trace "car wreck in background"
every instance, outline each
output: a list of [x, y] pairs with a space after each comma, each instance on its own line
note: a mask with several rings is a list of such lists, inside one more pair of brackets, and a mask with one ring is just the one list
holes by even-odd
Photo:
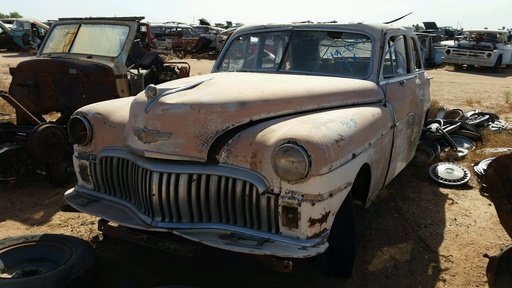
[[195, 31], [193, 27], [187, 24], [179, 22], [166, 22], [161, 24], [150, 24], [150, 30], [153, 38], [152, 43], [153, 51], [166, 54], [171, 53], [182, 53], [185, 51], [193, 49], [200, 37], [199, 33]]
[[463, 36], [452, 41], [443, 41], [442, 44], [446, 46], [442, 60], [443, 63], [452, 64], [456, 66], [466, 65], [480, 67], [491, 67], [493, 72], [497, 72], [498, 68], [508, 66], [512, 64], [512, 45], [507, 41], [508, 35], [507, 31], [501, 30], [477, 29], [465, 30]]
[[201, 46], [196, 46], [197, 48], [202, 49], [208, 49], [208, 47], [210, 51], [217, 51], [217, 52], [221, 50], [224, 43], [225, 37], [224, 39], [223, 34], [226, 30], [221, 28], [207, 25], [192, 25], [193, 29], [198, 33], [199, 33], [200, 37], [204, 38], [206, 43]]
[[[147, 87], [133, 99], [117, 99], [91, 104], [76, 110], [67, 125], [74, 145], [74, 165], [78, 183], [64, 195], [66, 199], [75, 209], [100, 217], [100, 231], [179, 253], [195, 253], [188, 248], [200, 244], [236, 252], [265, 256], [283, 271], [292, 269], [283, 259], [308, 258], [316, 260], [323, 273], [337, 277], [349, 277], [354, 264], [356, 251], [354, 202], [368, 206], [414, 156], [430, 106], [430, 80], [424, 68], [418, 39], [412, 31], [389, 25], [345, 24], [278, 24], [258, 26], [244, 26], [235, 30], [220, 53], [211, 73]], [[193, 246], [169, 239], [168, 235], [177, 235], [192, 241]]]
[[455, 39], [458, 33], [456, 29], [455, 29], [451, 26], [438, 26], [435, 22], [429, 21], [425, 21], [427, 22], [423, 22], [425, 30], [420, 32], [426, 33], [439, 35], [438, 36], [438, 38], [436, 42], [438, 41]]
[[420, 45], [423, 58], [424, 65], [429, 68], [433, 68], [434, 67], [442, 64], [442, 57], [444, 53], [445, 46], [439, 40], [439, 35], [437, 34], [417, 32], [415, 33], [418, 38]]
[[184, 23], [176, 22], [168, 22], [161, 24], [151, 24], [152, 44], [152, 48], [154, 52], [165, 54], [175, 54], [182, 59], [187, 54], [191, 54], [207, 52], [218, 52], [222, 48], [225, 38], [222, 33], [226, 30], [221, 28], [207, 25], [188, 25]]
[[46, 24], [34, 19], [27, 19], [21, 18], [19, 19], [9, 18], [7, 19], [0, 19], [0, 49], [6, 49], [12, 51], [27, 51], [31, 49], [34, 51], [38, 50], [40, 45], [45, 37], [49, 28]]
[[141, 21], [144, 17], [116, 17], [112, 18], [63, 18], [53, 23], [36, 56], [20, 63], [15, 67], [9, 68], [12, 79], [8, 92], [1, 91], [0, 96], [16, 110], [16, 123], [8, 122], [0, 123], [0, 178], [14, 181], [20, 176], [16, 169], [20, 167], [18, 160], [29, 157], [38, 171], [44, 171], [55, 185], [61, 185], [65, 180], [67, 167], [71, 167], [71, 145], [68, 138], [67, 125], [71, 116], [76, 109], [95, 102], [131, 96], [136, 94], [149, 84], [156, 84], [173, 80], [179, 78], [188, 77], [190, 66], [184, 62], [165, 62], [158, 54], [145, 51], [150, 42], [148, 38], [148, 24]]

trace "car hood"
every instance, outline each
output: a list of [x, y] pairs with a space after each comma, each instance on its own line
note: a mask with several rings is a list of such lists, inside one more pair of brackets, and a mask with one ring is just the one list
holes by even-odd
[[158, 92], [155, 97], [147, 97], [145, 92], [138, 94], [131, 103], [127, 125], [124, 132], [127, 145], [147, 156], [199, 161], [206, 161], [211, 144], [217, 139], [221, 139], [222, 135], [243, 125], [248, 125], [271, 118], [323, 109], [383, 101], [384, 96], [379, 87], [373, 82], [362, 80], [320, 76], [292, 75], [230, 72], [228, 73], [218, 73], [175, 80], [157, 86]]
[[431, 30], [436, 31], [438, 30], [438, 26], [437, 26], [436, 22], [432, 22], [426, 21], [428, 22], [423, 22], [425, 29], [426, 30]]

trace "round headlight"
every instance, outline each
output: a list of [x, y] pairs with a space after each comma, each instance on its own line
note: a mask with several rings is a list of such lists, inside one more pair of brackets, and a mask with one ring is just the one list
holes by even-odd
[[310, 158], [305, 148], [297, 144], [293, 143], [288, 143], [282, 145], [278, 147], [274, 153], [272, 165], [277, 176], [286, 181], [291, 182], [298, 181], [305, 178], [308, 174], [310, 170]]
[[486, 54], [486, 56], [489, 60], [490, 59], [493, 57], [493, 53], [490, 53], [490, 52]]
[[71, 117], [68, 123], [68, 134], [72, 143], [80, 145], [86, 145], [90, 143], [92, 139], [93, 135], [93, 131], [92, 126], [89, 120], [83, 115], [75, 115]]
[[451, 54], [451, 50], [450, 49], [446, 49], [445, 51], [446, 55], [450, 55]]

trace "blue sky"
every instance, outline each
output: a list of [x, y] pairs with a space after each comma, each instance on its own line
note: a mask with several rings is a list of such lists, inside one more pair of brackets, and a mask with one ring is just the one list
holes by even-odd
[[146, 20], [153, 22], [178, 21], [197, 25], [199, 18], [205, 18], [212, 23], [239, 22], [247, 24], [258, 23], [277, 23], [310, 20], [316, 22], [322, 22], [335, 20], [340, 23], [359, 22], [370, 23], [385, 22], [399, 17], [411, 12], [413, 13], [393, 25], [408, 26], [415, 24], [420, 24], [425, 21], [434, 21], [440, 26], [452, 26], [456, 28], [479, 28], [500, 29], [504, 26], [508, 29], [512, 27], [512, 5], [511, 0], [363, 0], [356, 1], [336, 0], [319, 0], [307, 1], [275, 0], [242, 1], [230, 0], [153, 0], [149, 1], [133, 0], [116, 1], [106, 0], [4, 0], [0, 12], [6, 14], [16, 11], [25, 17], [35, 18], [43, 21], [56, 19], [60, 17], [136, 16], [145, 16]]

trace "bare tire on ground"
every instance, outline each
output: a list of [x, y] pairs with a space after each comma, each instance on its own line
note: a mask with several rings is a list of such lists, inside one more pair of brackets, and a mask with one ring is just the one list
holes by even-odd
[[0, 239], [0, 288], [35, 287], [94, 287], [96, 269], [95, 252], [92, 246], [86, 241], [76, 237], [66, 235], [50, 234], [30, 234]]

